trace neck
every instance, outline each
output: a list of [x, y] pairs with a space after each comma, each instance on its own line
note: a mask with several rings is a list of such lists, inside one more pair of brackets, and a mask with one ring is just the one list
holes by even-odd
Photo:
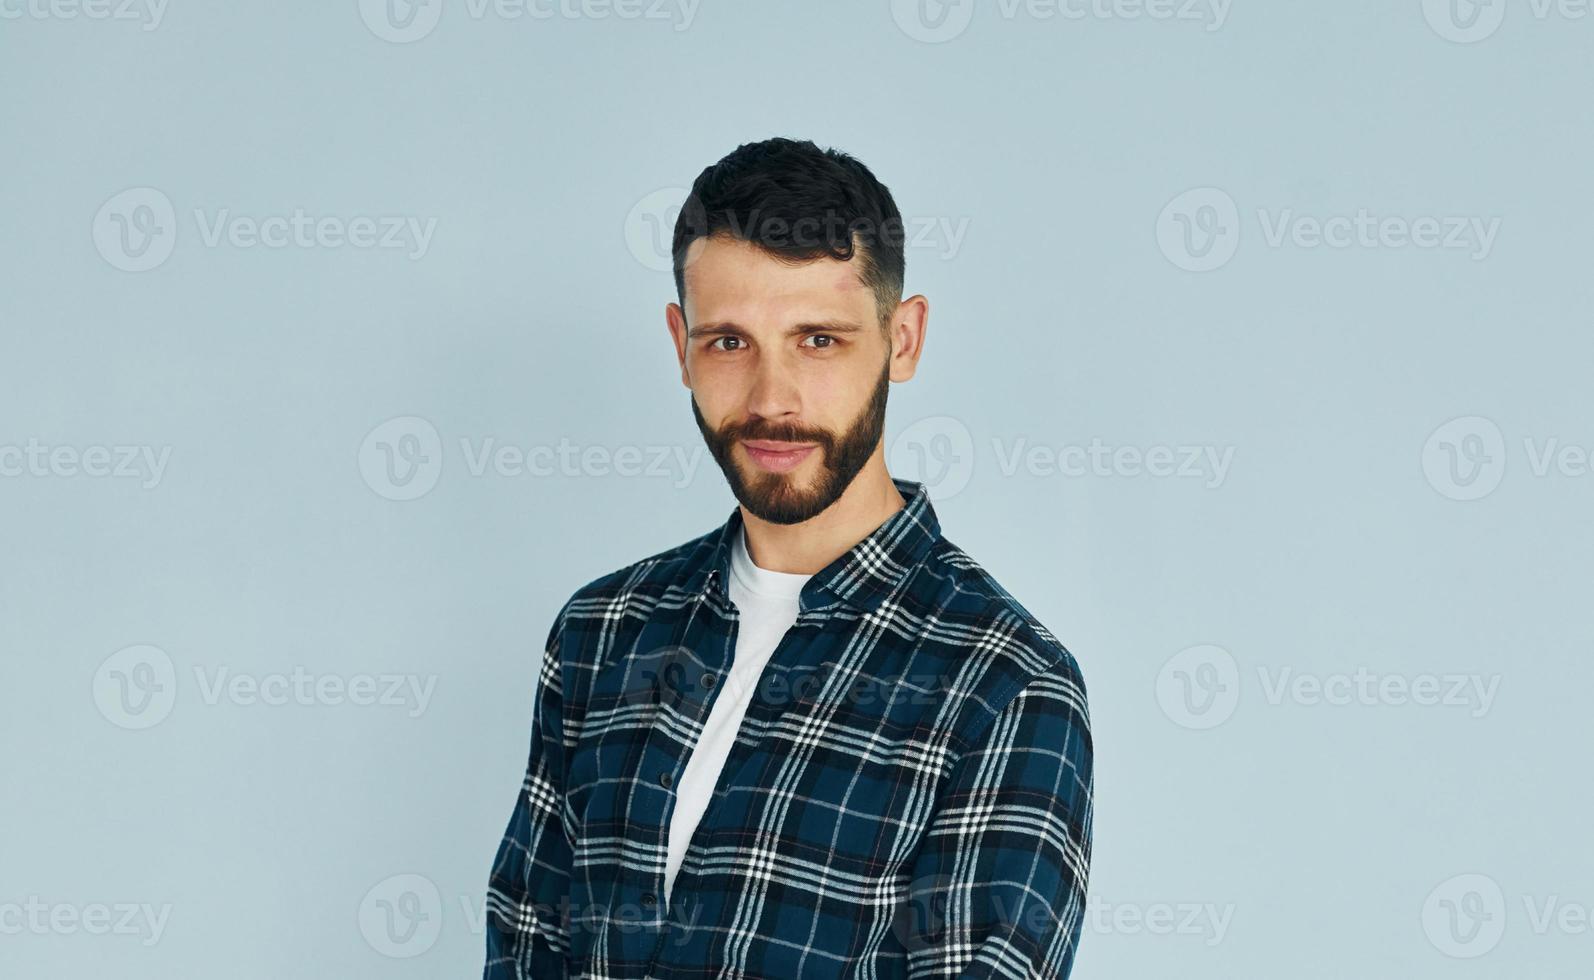
[[744, 506], [740, 510], [746, 531], [748, 552], [755, 564], [767, 570], [796, 574], [815, 574], [848, 551], [907, 504], [885, 469], [882, 453], [877, 452], [838, 499], [821, 513], [802, 523], [791, 525], [772, 524], [750, 514]]

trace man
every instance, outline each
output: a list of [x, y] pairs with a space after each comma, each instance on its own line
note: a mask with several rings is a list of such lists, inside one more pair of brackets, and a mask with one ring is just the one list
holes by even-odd
[[921, 294], [903, 300], [903, 224], [889, 191], [855, 158], [777, 138], [740, 147], [698, 176], [674, 232], [677, 293], [665, 316], [696, 421], [739, 504], [722, 527], [588, 583], [563, 605], [545, 643], [527, 774], [489, 877], [485, 978], [694, 978], [1066, 978], [1080, 934], [1091, 848], [1093, 757], [1084, 686], [1074, 657], [979, 565], [942, 535], [925, 486], [887, 474], [882, 437], [888, 382], [910, 380], [922, 351], [929, 305]]

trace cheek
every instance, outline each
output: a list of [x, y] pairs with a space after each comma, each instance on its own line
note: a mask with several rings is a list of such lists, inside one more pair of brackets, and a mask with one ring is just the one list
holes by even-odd
[[706, 420], [717, 426], [730, 417], [740, 417], [744, 412], [747, 390], [738, 372], [708, 363], [705, 358], [699, 365], [693, 365], [691, 376], [693, 397]]
[[878, 377], [878, 369], [864, 364], [860, 358], [854, 363], [832, 363], [816, 364], [806, 372], [801, 382], [805, 405], [811, 406], [815, 413], [835, 419], [850, 418], [866, 401]]

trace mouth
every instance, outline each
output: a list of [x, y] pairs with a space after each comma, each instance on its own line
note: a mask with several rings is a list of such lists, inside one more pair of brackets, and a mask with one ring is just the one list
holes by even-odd
[[741, 444], [753, 461], [763, 469], [773, 472], [786, 472], [793, 469], [802, 462], [818, 447], [814, 444], [791, 443], [765, 440], [743, 440]]

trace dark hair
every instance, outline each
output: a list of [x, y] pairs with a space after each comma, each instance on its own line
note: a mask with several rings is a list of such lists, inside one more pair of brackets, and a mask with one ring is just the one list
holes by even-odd
[[905, 269], [903, 220], [889, 191], [860, 161], [836, 149], [822, 150], [812, 142], [775, 138], [741, 145], [698, 175], [676, 222], [672, 242], [672, 259], [678, 298], [684, 307], [686, 253], [694, 240], [726, 234], [755, 245], [778, 258], [798, 264], [827, 256], [848, 262], [857, 251], [860, 281], [875, 293], [882, 329], [889, 328], [889, 318], [901, 299]]

